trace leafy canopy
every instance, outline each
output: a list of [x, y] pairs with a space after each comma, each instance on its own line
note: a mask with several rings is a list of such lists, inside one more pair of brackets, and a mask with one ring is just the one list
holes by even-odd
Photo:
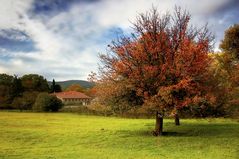
[[188, 25], [191, 18], [188, 12], [181, 10], [181, 8], [176, 8], [173, 15], [165, 14], [161, 16], [157, 10], [153, 8], [150, 12], [138, 16], [136, 21], [133, 25], [133, 31], [131, 36], [123, 36], [109, 45], [110, 51], [106, 54], [101, 54], [102, 67], [100, 68], [101, 78], [101, 83], [113, 82], [116, 85], [122, 85], [132, 92], [136, 92], [136, 98], [144, 98], [143, 107], [147, 109], [160, 111], [162, 115], [166, 112], [170, 112], [172, 113], [181, 108], [199, 103], [203, 100], [213, 101], [211, 96], [206, 92], [210, 87], [206, 85], [207, 73], [207, 69], [210, 63], [210, 59], [208, 53], [211, 48], [211, 42], [213, 38], [208, 30], [206, 26], [199, 29]]

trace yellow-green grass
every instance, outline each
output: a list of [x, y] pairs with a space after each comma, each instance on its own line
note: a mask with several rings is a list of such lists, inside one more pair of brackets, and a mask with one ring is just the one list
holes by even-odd
[[0, 158], [7, 159], [55, 159], [62, 159], [66, 158], [71, 159], [106, 158], [119, 159], [146, 159], [150, 158], [161, 159], [234, 159], [239, 158], [239, 125], [238, 121], [227, 119], [185, 119], [181, 120], [181, 126], [174, 126], [173, 120], [166, 119], [164, 125], [165, 135], [161, 137], [155, 137], [150, 134], [154, 127], [154, 119], [127, 119], [111, 117], [88, 116], [66, 113], [30, 113], [8, 112], [0, 112]]

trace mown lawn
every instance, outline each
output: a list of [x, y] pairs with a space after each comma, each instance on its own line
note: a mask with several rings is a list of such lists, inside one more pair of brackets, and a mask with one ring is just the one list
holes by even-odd
[[149, 158], [162, 159], [234, 159], [239, 158], [239, 124], [237, 120], [223, 119], [188, 119], [181, 120], [182, 125], [178, 127], [174, 126], [173, 120], [165, 120], [164, 129], [167, 133], [162, 137], [153, 137], [150, 132], [154, 127], [154, 119], [126, 119], [110, 117], [86, 116], [67, 113], [34, 113], [0, 112], [0, 158], [7, 159], [55, 159], [64, 159], [62, 158], [75, 159], [101, 158], [124, 159], [128, 158], [135, 159], [145, 159]]

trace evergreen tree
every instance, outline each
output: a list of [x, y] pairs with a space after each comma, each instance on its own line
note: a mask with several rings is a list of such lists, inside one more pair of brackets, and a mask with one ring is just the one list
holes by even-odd
[[51, 87], [51, 93], [58, 92], [62, 92], [61, 86], [58, 84], [57, 85], [54, 79], [53, 79]]

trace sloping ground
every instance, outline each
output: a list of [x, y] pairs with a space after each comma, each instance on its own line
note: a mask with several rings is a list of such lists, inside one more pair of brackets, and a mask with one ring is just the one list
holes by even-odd
[[110, 117], [84, 116], [75, 114], [59, 113], [28, 113], [6, 112], [0, 112], [0, 159], [21, 159], [25, 158], [30, 159], [37, 159], [41, 158], [46, 159], [58, 159], [62, 158], [75, 159], [83, 158], [81, 159], [100, 158], [125, 159], [129, 158], [134, 159], [145, 159], [149, 158], [162, 159], [236, 159], [239, 155], [239, 122], [228, 119], [192, 119], [182, 120], [182, 125], [178, 127], [174, 126], [173, 120], [165, 120], [164, 130], [167, 132], [164, 137], [153, 137], [150, 132], [154, 126], [154, 120], [150, 119], [126, 119]]

